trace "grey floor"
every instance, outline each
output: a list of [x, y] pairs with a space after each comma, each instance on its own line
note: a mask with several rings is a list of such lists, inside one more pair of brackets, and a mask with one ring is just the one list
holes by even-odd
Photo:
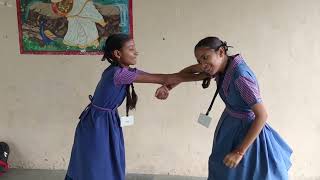
[[[0, 180], [63, 180], [65, 175], [65, 171], [61, 170], [36, 170], [16, 169], [10, 169], [9, 172], [5, 173], [4, 175], [0, 177]], [[204, 180], [207, 178], [191, 177], [176, 176], [156, 175], [146, 175], [132, 174], [128, 174], [126, 180]]]

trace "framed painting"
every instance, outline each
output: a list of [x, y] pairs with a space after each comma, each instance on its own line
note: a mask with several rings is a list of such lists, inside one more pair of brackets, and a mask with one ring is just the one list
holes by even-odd
[[23, 54], [40, 54], [87, 55], [102, 54], [101, 50], [106, 39], [110, 34], [122, 32], [132, 34], [132, 0], [16, 0], [17, 7], [20, 53]]

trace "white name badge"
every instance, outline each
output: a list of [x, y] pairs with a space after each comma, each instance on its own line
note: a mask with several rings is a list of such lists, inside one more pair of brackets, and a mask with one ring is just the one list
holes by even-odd
[[121, 127], [130, 126], [132, 126], [134, 123], [134, 116], [123, 116], [125, 117], [121, 117], [120, 120], [121, 124], [120, 122]]
[[202, 113], [201, 112], [198, 119], [198, 123], [208, 128], [212, 120], [212, 118]]

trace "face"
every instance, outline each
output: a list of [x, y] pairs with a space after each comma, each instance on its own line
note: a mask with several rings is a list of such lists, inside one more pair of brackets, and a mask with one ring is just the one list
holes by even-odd
[[205, 72], [210, 74], [211, 75], [215, 75], [217, 72], [221, 71], [221, 68], [223, 60], [223, 51], [222, 53], [220, 48], [218, 51], [208, 48], [204, 47], [200, 47], [195, 50], [195, 56], [199, 64], [201, 64], [205, 65]]
[[118, 58], [120, 63], [125, 66], [134, 65], [136, 64], [136, 57], [138, 56], [138, 52], [136, 50], [135, 45], [133, 40], [128, 40], [130, 41], [127, 41], [121, 49], [121, 50], [115, 52], [115, 56]]

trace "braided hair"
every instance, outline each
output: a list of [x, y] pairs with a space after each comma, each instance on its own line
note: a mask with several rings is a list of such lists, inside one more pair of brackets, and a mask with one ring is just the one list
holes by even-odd
[[[115, 58], [113, 54], [115, 50], [121, 50], [121, 49], [125, 44], [127, 42], [131, 40], [132, 38], [127, 34], [120, 33], [118, 34], [113, 34], [108, 37], [103, 48], [104, 54], [101, 60], [101, 61], [105, 61], [106, 60], [113, 66], [117, 66], [121, 67], [121, 65], [117, 59]], [[126, 87], [126, 112], [128, 117], [128, 114], [129, 110], [135, 109], [138, 99], [138, 97], [134, 89], [133, 83], [132, 83]], [[131, 93], [130, 90], [130, 86], [131, 88]]]

